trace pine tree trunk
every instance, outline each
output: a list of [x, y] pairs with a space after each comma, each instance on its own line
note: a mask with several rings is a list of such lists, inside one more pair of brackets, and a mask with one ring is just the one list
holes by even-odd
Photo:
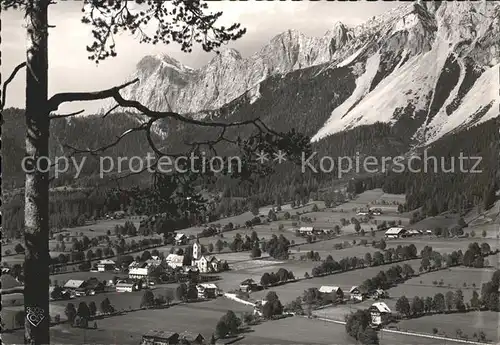
[[[48, 172], [41, 172], [47, 168], [47, 162], [42, 160], [39, 168], [35, 166], [27, 167], [25, 186], [25, 228], [24, 235], [26, 248], [24, 266], [25, 278], [24, 299], [26, 320], [25, 325], [25, 344], [49, 344], [49, 300], [48, 296], [49, 282], [49, 249], [48, 245], [49, 233], [48, 210], [49, 196], [48, 191], [49, 187]], [[34, 159], [33, 164], [41, 157], [48, 157], [49, 125], [49, 114], [47, 105], [48, 81], [48, 0], [29, 1], [26, 10], [27, 39], [26, 100], [26, 156]]]

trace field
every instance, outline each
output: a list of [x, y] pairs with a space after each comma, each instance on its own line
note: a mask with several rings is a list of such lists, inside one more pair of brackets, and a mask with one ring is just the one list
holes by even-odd
[[[90, 342], [100, 344], [136, 344], [140, 343], [142, 335], [150, 330], [169, 330], [181, 333], [185, 331], [202, 334], [209, 340], [220, 317], [229, 310], [233, 310], [237, 315], [246, 312], [251, 312], [252, 309], [241, 304], [222, 298], [206, 302], [178, 305], [170, 308], [157, 310], [144, 310], [127, 313], [123, 315], [97, 320], [98, 330], [90, 329], [86, 330], [71, 328], [66, 325], [60, 325], [52, 328], [51, 341], [60, 344], [74, 344]], [[2, 335], [6, 343], [22, 343], [20, 332]]]
[[[351, 345], [355, 344], [355, 340], [346, 334], [344, 325], [317, 320], [298, 317], [292, 317], [270, 322], [266, 322], [253, 327], [253, 332], [245, 334], [245, 338], [235, 344], [241, 345], [256, 344], [254, 345], [283, 344], [322, 344]], [[380, 345], [409, 344], [417, 344], [421, 345], [432, 344], [442, 344], [442, 341], [417, 337], [400, 335], [384, 332], [380, 341]]]
[[496, 343], [500, 340], [499, 326], [500, 322], [500, 317], [499, 313], [484, 311], [479, 312], [471, 312], [464, 314], [456, 314], [432, 315], [410, 320], [405, 320], [401, 321], [396, 325], [401, 329], [429, 333], [433, 333], [433, 327], [449, 336], [455, 337], [457, 329], [459, 329], [470, 338], [476, 333], [483, 331], [488, 339]]
[[[140, 221], [140, 217], [129, 217], [118, 220], [100, 220], [92, 224], [70, 228], [67, 228], [60, 232], [54, 235], [54, 239], [50, 239], [49, 244], [50, 256], [55, 257], [62, 253], [61, 251], [56, 251], [56, 246], [58, 242], [55, 237], [60, 234], [65, 236], [65, 242], [66, 250], [64, 254], [70, 253], [72, 242], [72, 238], [81, 239], [86, 236], [90, 239], [100, 236], [106, 236], [108, 229], [111, 233], [110, 238], [111, 241], [117, 240], [113, 229], [118, 225], [124, 225], [126, 221], [132, 221], [137, 230], [139, 227]], [[16, 264], [21, 264], [24, 260], [24, 254], [17, 254], [2, 257], [2, 261], [11, 265]], [[129, 243], [133, 240], [137, 242], [145, 238], [162, 238], [162, 236], [156, 234], [151, 236], [142, 236], [124, 237], [126, 243]], [[2, 252], [4, 253], [8, 250], [12, 253], [14, 253], [14, 247], [19, 241], [16, 240], [11, 243], [2, 245]], [[94, 251], [100, 247], [91, 247], [90, 249]]]
[[347, 210], [351, 211], [353, 209], [365, 208], [368, 206], [372, 207], [379, 208], [384, 212], [397, 212], [398, 204], [401, 204], [405, 202], [405, 196], [403, 195], [388, 194], [383, 192], [381, 189], [375, 189], [373, 190], [366, 191], [359, 195], [358, 195], [356, 199], [340, 205], [335, 208], [337, 210]]
[[[361, 284], [365, 280], [374, 276], [382, 270], [388, 269], [391, 266], [380, 266], [378, 267], [372, 267], [345, 272], [327, 276], [301, 280], [302, 281], [290, 283], [283, 285], [270, 288], [270, 289], [252, 293], [252, 298], [257, 299], [264, 298], [268, 291], [275, 291], [282, 302], [285, 303], [289, 302], [302, 295], [303, 292], [309, 288], [314, 287], [319, 289], [322, 285], [339, 286], [346, 294], [352, 286]], [[415, 270], [420, 264], [420, 260], [412, 260], [405, 262], [411, 265]]]

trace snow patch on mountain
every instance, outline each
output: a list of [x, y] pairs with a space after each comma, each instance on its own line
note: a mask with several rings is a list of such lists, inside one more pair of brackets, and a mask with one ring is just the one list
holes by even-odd
[[[476, 125], [500, 116], [500, 96], [498, 91], [500, 88], [500, 64], [497, 65], [485, 71], [466, 95], [458, 109], [448, 116], [443, 112], [439, 113], [428, 126], [431, 129], [426, 142], [428, 144], [456, 129], [470, 124]], [[477, 118], [474, 117], [483, 110], [488, 110]]]
[[[431, 51], [413, 58], [384, 79], [371, 93], [361, 92], [354, 97], [359, 102], [354, 108], [347, 112], [354, 103], [350, 98], [343, 104], [335, 109], [327, 123], [318, 132], [312, 139], [313, 142], [340, 131], [352, 128], [358, 125], [367, 125], [379, 122], [397, 122], [393, 115], [397, 109], [406, 107], [410, 102], [415, 108], [415, 112], [424, 109], [428, 102], [425, 96], [430, 93], [437, 81], [440, 71], [447, 57], [443, 52], [448, 46], [447, 42], [442, 42]], [[367, 72], [360, 78], [366, 83], [368, 74], [373, 75], [368, 82], [368, 87], [377, 69], [370, 57], [367, 62]], [[377, 53], [375, 58], [380, 59]], [[354, 91], [353, 96], [358, 92]]]
[[348, 65], [353, 62], [356, 58], [358, 58], [363, 51], [367, 46], [368, 45], [365, 45], [347, 58], [335, 66], [336, 67], [344, 67]]
[[[498, 16], [500, 6], [491, 4], [447, 3], [431, 6], [421, 1], [385, 16], [385, 20], [378, 18], [365, 24], [365, 28], [372, 36], [377, 38], [377, 44], [383, 46], [376, 54], [381, 54], [383, 58], [377, 79], [378, 83], [369, 93], [363, 92], [363, 83], [367, 82], [370, 58], [365, 65], [366, 72], [356, 82], [356, 88], [349, 99], [332, 111], [331, 116], [313, 137], [312, 143], [335, 133], [351, 129], [360, 125], [368, 125], [380, 122], [393, 124], [409, 119], [412, 126], [418, 126], [412, 137], [416, 145], [432, 142], [455, 129], [477, 124], [500, 115], [498, 109], [498, 57], [494, 56], [500, 45], [500, 20]], [[465, 80], [466, 67], [463, 60], [466, 56], [478, 69], [491, 68], [475, 82], [472, 87], [465, 95], [459, 94], [462, 84], [471, 84], [471, 80]], [[373, 49], [369, 47], [367, 51], [356, 54], [337, 67], [362, 63], [366, 55], [373, 54]], [[460, 105], [448, 114], [448, 107], [457, 97]], [[493, 72], [492, 62], [496, 64], [497, 72]], [[400, 59], [393, 70], [390, 66], [395, 64], [396, 59]]]
[[326, 124], [312, 139], [313, 142], [317, 141], [327, 135], [332, 131], [336, 131], [340, 128], [348, 127], [349, 123], [356, 120], [356, 119], [352, 117], [350, 110], [356, 106], [356, 105], [369, 91], [371, 83], [377, 72], [380, 61], [380, 54], [374, 54], [366, 62], [365, 72], [356, 80], [356, 87], [352, 94], [349, 98], [333, 111], [330, 118]]

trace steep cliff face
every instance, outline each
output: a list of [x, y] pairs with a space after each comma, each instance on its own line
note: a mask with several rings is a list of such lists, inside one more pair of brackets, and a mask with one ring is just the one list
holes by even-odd
[[316, 141], [335, 133], [361, 125], [369, 125], [379, 121], [405, 127], [416, 145], [428, 144], [455, 130], [486, 121], [499, 115], [499, 77], [498, 48], [500, 43], [499, 6], [493, 3], [460, 2], [435, 4], [421, 1], [394, 12], [385, 18], [379, 18], [369, 23], [361, 30], [380, 40], [372, 42], [364, 62], [362, 54], [350, 63], [360, 71], [356, 81], [356, 88], [348, 100], [332, 111], [332, 115], [312, 139]]
[[141, 81], [123, 91], [125, 97], [138, 100], [155, 110], [163, 110], [170, 109], [182, 113], [194, 113], [206, 110], [214, 110], [219, 108], [245, 93], [270, 76], [277, 74], [284, 74], [294, 70], [305, 68], [324, 63], [336, 58], [341, 58], [343, 53], [352, 51], [355, 47], [346, 46], [353, 38], [353, 34], [347, 26], [338, 22], [322, 37], [309, 37], [295, 30], [289, 30], [273, 38], [270, 43], [248, 58], [242, 58], [239, 52], [233, 49], [224, 50], [216, 56], [205, 66], [197, 70], [192, 69], [165, 55], [146, 56], [138, 63], [136, 72], [132, 75], [131, 79], [138, 77]]
[[[403, 128], [416, 145], [427, 144], [448, 133], [498, 116], [499, 97], [498, 90], [500, 31], [500, 6], [494, 2], [440, 2], [418, 1], [407, 5], [402, 5], [355, 27], [349, 27], [338, 21], [323, 37], [309, 37], [295, 30], [289, 30], [275, 37], [257, 53], [245, 59], [234, 48], [223, 51], [202, 68], [194, 70], [167, 56], [147, 56], [138, 63], [136, 73], [131, 77], [139, 77], [140, 82], [123, 91], [125, 97], [138, 100], [155, 110], [171, 110], [200, 118], [207, 115], [220, 116], [222, 108], [235, 100], [247, 102], [249, 106], [255, 105], [261, 94], [262, 83], [270, 78], [318, 65], [317, 76], [329, 69], [348, 68], [355, 81], [355, 88], [345, 101], [330, 109], [331, 114], [312, 136], [315, 142], [330, 135], [359, 126], [383, 122]], [[264, 111], [273, 115], [273, 105]], [[230, 113], [238, 113], [237, 108]]]

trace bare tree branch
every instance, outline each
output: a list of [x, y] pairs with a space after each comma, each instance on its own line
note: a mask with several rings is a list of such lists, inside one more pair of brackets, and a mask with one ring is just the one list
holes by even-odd
[[[171, 118], [182, 122], [194, 125], [208, 127], [236, 127], [248, 125], [253, 125], [262, 130], [259, 126], [263, 124], [259, 118], [238, 122], [227, 123], [221, 122], [209, 122], [197, 120], [183, 116], [178, 113], [170, 111], [153, 111], [139, 102], [134, 100], [127, 100], [122, 97], [119, 91], [124, 88], [138, 82], [138, 78], [133, 80], [119, 86], [104, 90], [93, 92], [75, 92], [59, 93], [52, 96], [48, 102], [50, 111], [56, 111], [61, 104], [69, 102], [101, 100], [109, 98], [113, 98], [119, 106], [126, 108], [134, 108], [144, 115], [153, 119]], [[277, 133], [268, 129], [269, 133], [277, 134]]]
[[103, 119], [105, 118], [120, 106], [118, 104], [116, 105], [107, 111], [102, 117]]
[[49, 116], [49, 118], [50, 120], [55, 119], [65, 118], [81, 114], [82, 113], [86, 110], [83, 109], [72, 113], [60, 115], [55, 115]]
[[93, 92], [77, 92], [59, 93], [52, 96], [48, 101], [49, 111], [56, 111], [62, 103], [80, 101], [85, 101], [100, 100], [108, 98], [114, 98], [115, 94], [120, 90], [133, 84], [140, 82], [138, 78], [123, 84], [119, 86], [113, 87], [109, 89]]
[[4, 83], [2, 89], [2, 97], [0, 105], [0, 109], [3, 110], [5, 106], [6, 100], [6, 94], [8, 85], [12, 82], [16, 75], [22, 68], [26, 67], [26, 62], [21, 63], [15, 67], [11, 74]]
[[111, 143], [107, 145], [100, 147], [96, 149], [86, 149], [84, 150], [73, 147], [67, 144], [63, 145], [73, 150], [73, 154], [78, 153], [88, 153], [92, 155], [96, 155], [103, 152], [108, 149], [118, 144], [123, 138], [132, 133], [135, 132], [146, 130], [147, 124], [148, 123], [144, 123], [140, 125], [140, 126], [129, 129], [124, 132], [120, 135]]

